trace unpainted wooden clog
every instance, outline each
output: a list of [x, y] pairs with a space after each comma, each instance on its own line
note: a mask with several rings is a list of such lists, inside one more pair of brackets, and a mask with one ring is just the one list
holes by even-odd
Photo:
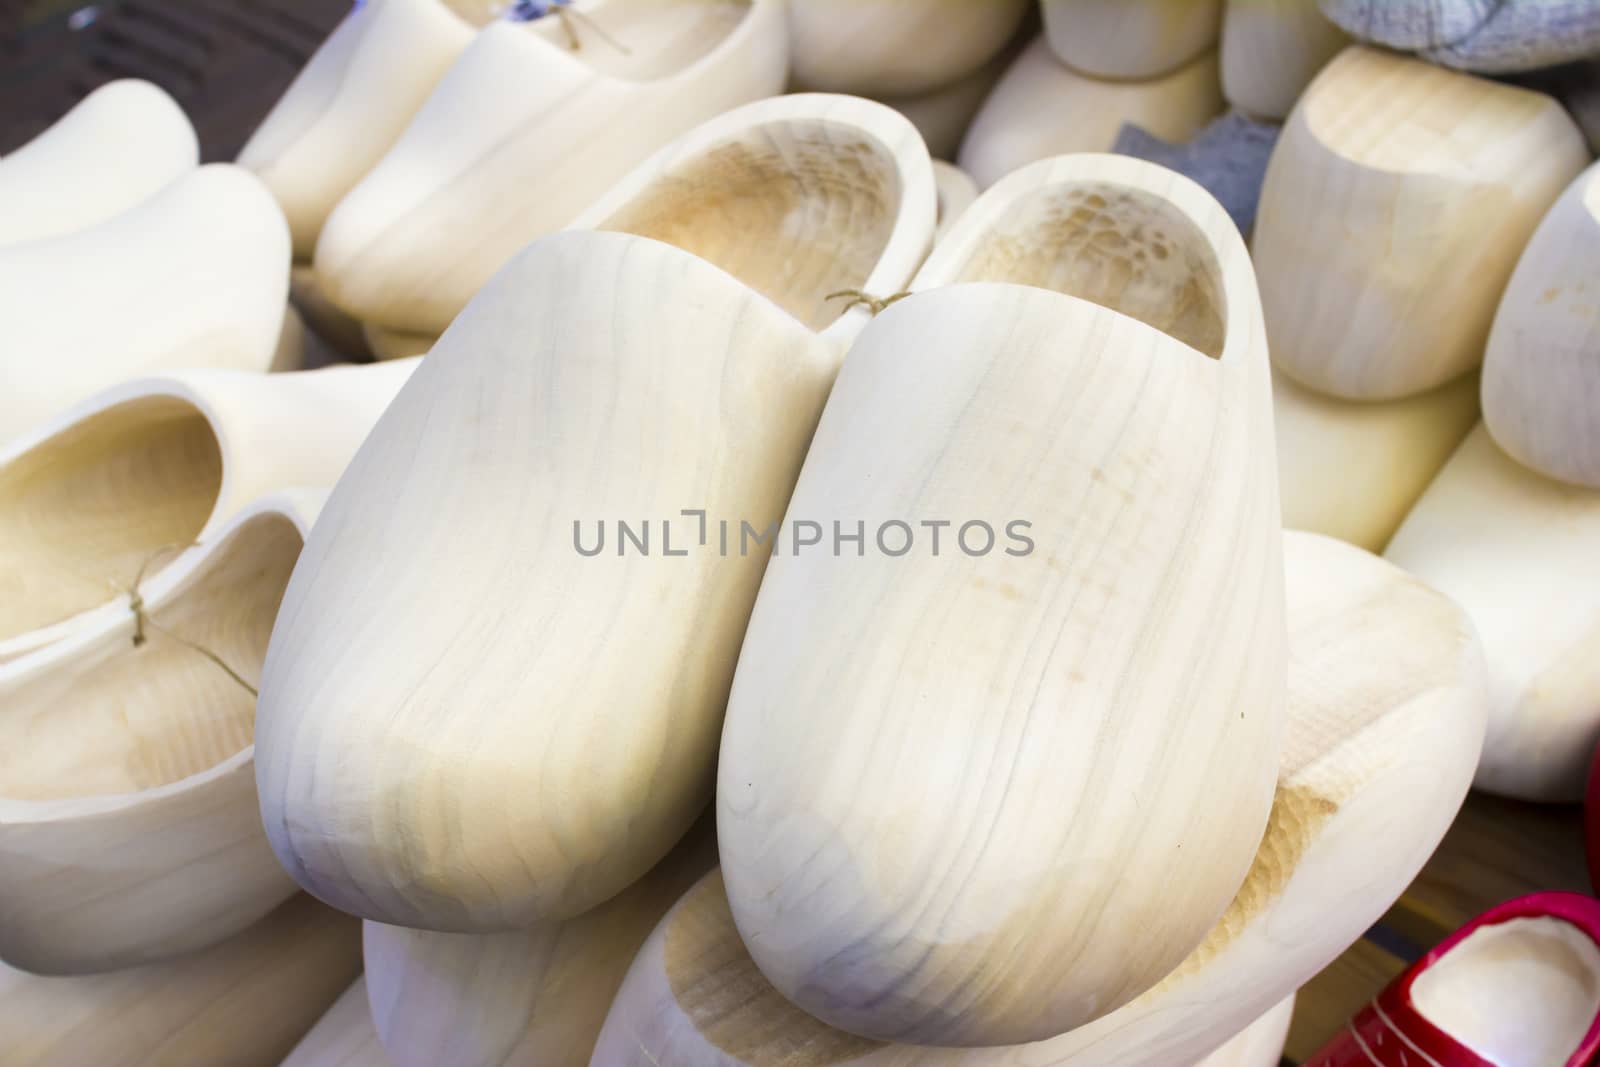
[[122, 613], [121, 599], [142, 569], [150, 579], [194, 544], [209, 539], [253, 499], [279, 488], [329, 488], [417, 363], [403, 361], [375, 367], [335, 367], [302, 373], [265, 375], [223, 370], [175, 372], [107, 389], [0, 451], [0, 604], [0, 664], [55, 641], [82, 625], [88, 613]]
[[69, 637], [0, 667], [0, 960], [37, 974], [94, 974], [166, 959], [220, 942], [255, 922], [292, 894], [295, 886], [276, 863], [258, 819], [251, 740], [255, 687], [283, 590], [323, 496], [319, 492], [264, 497], [177, 564], [128, 592], [124, 607]]
[[1170, 74], [1216, 46], [1221, 30], [1223, 0], [1042, 0], [1045, 29], [1052, 50], [1063, 63], [1089, 76], [1115, 80], [1147, 80]]
[[282, 206], [290, 226], [296, 259], [310, 260], [324, 222], [339, 200], [360, 180], [395, 142], [444, 73], [472, 40], [475, 29], [441, 0], [365, 0], [351, 11], [316, 52], [242, 150], [237, 162], [260, 176]]
[[1573, 893], [1540, 893], [1510, 901], [1473, 920], [1399, 976], [1359, 1013], [1335, 1039], [1305, 1062], [1310, 1067], [1588, 1067], [1600, 1053], [1600, 901]]
[[370, 349], [361, 323], [330, 302], [322, 291], [314, 269], [310, 264], [298, 263], [293, 266], [290, 275], [290, 301], [303, 316], [310, 330], [340, 356], [349, 361], [369, 362], [375, 355]]
[[1116, 82], [1081, 74], [1059, 62], [1042, 35], [1029, 45], [1002, 77], [970, 125], [957, 162], [985, 188], [1027, 164], [1064, 153], [1109, 151], [1124, 124], [1133, 123], [1166, 140], [1186, 141], [1222, 109], [1216, 52], [1207, 52], [1169, 74], [1148, 81]]
[[[769, 985], [744, 946], [716, 874], [701, 883], [664, 919], [636, 959], [603, 1028], [592, 1067], [764, 1067], [803, 1059], [853, 1067], [1171, 1067], [1207, 1056], [1329, 964], [1379, 918], [1417, 874], [1446, 831], [1467, 792], [1483, 737], [1485, 699], [1482, 656], [1461, 609], [1391, 565], [1332, 539], [1292, 531], [1285, 535], [1290, 662], [1288, 730], [1271, 818], [1246, 882], [1204, 941], [1177, 969], [1136, 1001], [1085, 1027], [1035, 1044], [998, 1048], [949, 1049], [879, 1044], [832, 1029], [800, 1011]], [[1060, 958], [1040, 968], [1044, 976], [1073, 968]]]
[[787, 4], [791, 71], [795, 86], [804, 90], [872, 96], [920, 95], [945, 89], [972, 75], [1003, 50], [1029, 10], [1029, 0], [918, 0], [810, 0]]
[[392, 1063], [380, 1041], [368, 1002], [367, 979], [362, 977], [346, 990], [282, 1063], [281, 1067], [392, 1067]]
[[932, 156], [940, 160], [954, 160], [969, 127], [992, 90], [1020, 53], [1027, 36], [1020, 34], [1014, 43], [972, 74], [948, 86], [919, 95], [878, 94], [875, 99], [894, 108], [910, 119], [922, 135]]
[[[258, 778], [268, 836], [291, 875], [321, 898], [371, 920], [426, 929], [484, 933], [574, 917], [614, 896], [662, 858], [710, 800], [717, 741], [737, 650], [769, 548], [740, 552], [741, 519], [760, 531], [780, 517], [848, 339], [871, 314], [858, 303], [902, 291], [931, 243], [936, 205], [932, 167], [915, 129], [892, 109], [857, 98], [800, 94], [751, 105], [707, 123], [639, 167], [577, 222], [582, 229], [537, 241], [505, 268], [444, 334], [337, 487], [292, 582], [268, 659], [257, 720]], [[727, 518], [734, 544], [723, 555], [717, 521]]]
[[1325, 396], [1275, 372], [1273, 393], [1282, 507], [1285, 526], [1335, 537], [1380, 554], [1414, 505], [1479, 420], [1478, 377], [1471, 374], [1423, 394], [1398, 400], [1364, 403]]
[[[1025, 167], [983, 195], [936, 247], [905, 299], [881, 314], [856, 340], [829, 400], [790, 506], [790, 522], [865, 529], [866, 547], [780, 554], [770, 563], [741, 653], [722, 742], [717, 805], [722, 862], [734, 913], [762, 971], [800, 1008], [854, 1034], [921, 1044], [992, 1045], [1038, 1040], [1084, 1024], [1140, 994], [1198, 944], [1244, 879], [1270, 809], [1283, 721], [1282, 566], [1268, 366], [1254, 281], [1244, 243], [1218, 203], [1182, 175], [1128, 157], [1077, 155]], [[1184, 883], [1184, 900], [1133, 887]], [[938, 549], [927, 520], [950, 523]], [[1148, 930], [1135, 949], [1117, 931]]]
[[783, 91], [787, 71], [785, 13], [779, 0], [609, 0], [586, 8], [575, 51], [559, 18], [493, 23], [479, 32], [389, 151], [334, 210], [318, 243], [314, 265], [328, 299], [362, 321], [437, 336], [493, 274], [532, 239], [569, 225], [601, 193], [662, 146], [702, 122], [739, 105]]
[[394, 1067], [514, 1067], [587, 1064], [613, 999], [638, 951], [662, 917], [691, 886], [715, 864], [715, 833], [706, 819], [662, 863], [614, 898], [567, 922], [540, 922], [525, 930], [491, 934], [438, 933], [367, 923], [364, 936], [366, 970], [375, 1022]]
[[121, 79], [95, 89], [48, 129], [0, 161], [0, 246], [54, 237], [97, 226], [148, 199], [198, 166], [199, 152], [197, 136], [179, 105], [161, 88], [143, 80]]
[[1488, 663], [1492, 697], [1487, 738], [1475, 785], [1482, 790], [1527, 800], [1574, 804], [1582, 798], [1590, 758], [1600, 740], [1600, 507], [1600, 492], [1566, 485], [1526, 469], [1503, 453], [1480, 423], [1457, 450], [1405, 520], [1386, 550], [1386, 556], [1463, 605], [1482, 637]]
[[1325, 394], [1362, 401], [1397, 399], [1428, 391], [1469, 372], [1480, 363], [1497, 302], [1522, 249], [1548, 208], [1589, 159], [1581, 133], [1555, 99], [1539, 93], [1444, 70], [1426, 62], [1364, 47], [1351, 47], [1326, 66], [1298, 102], [1275, 149], [1262, 192], [1254, 243], [1274, 363], [1292, 378]]
[[238, 167], [218, 164], [191, 171], [135, 207], [93, 227], [42, 240], [0, 247], [0, 442], [0, 447], [96, 392], [144, 374], [191, 366], [263, 371], [271, 364], [281, 328], [288, 288], [289, 254], [287, 227], [276, 204], [257, 178]]
[[1277, 1067], [1281, 1062], [1295, 1003], [1295, 997], [1291, 995], [1224, 1046], [1209, 1056], [1195, 1067]]
[[208, 1067], [276, 1067], [306, 1032], [361, 972], [359, 924], [299, 894], [248, 930], [214, 947], [169, 961], [102, 975], [41, 978], [0, 965], [0, 1044], [7, 1067], [173, 1067], [204, 1064]]
[[938, 198], [937, 226], [935, 240], [942, 239], [953, 227], [962, 214], [976, 201], [979, 191], [972, 177], [954, 165], [935, 159], [933, 166]]
[[1600, 164], [1586, 169], [1551, 208], [1522, 255], [1503, 296], [1486, 349], [1483, 379], [1484, 421], [1497, 444], [1518, 461], [1544, 475], [1600, 491], [1600, 293], [1593, 280], [1600, 275]]
[[436, 336], [412, 333], [367, 323], [362, 328], [364, 340], [376, 359], [382, 361], [413, 358], [427, 354], [438, 341]]
[[1318, 73], [1348, 42], [1346, 35], [1320, 12], [1317, 0], [1226, 0], [1220, 50], [1222, 90], [1229, 105], [1256, 119], [1283, 121], [1291, 112], [1297, 100]]

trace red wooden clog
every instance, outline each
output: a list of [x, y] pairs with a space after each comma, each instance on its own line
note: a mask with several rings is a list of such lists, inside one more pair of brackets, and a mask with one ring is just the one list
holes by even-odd
[[1305, 1063], [1305, 1067], [1592, 1067], [1600, 1050], [1600, 900], [1572, 893], [1542, 893], [1523, 897], [1496, 907], [1463, 927], [1395, 980], [1331, 1042]]

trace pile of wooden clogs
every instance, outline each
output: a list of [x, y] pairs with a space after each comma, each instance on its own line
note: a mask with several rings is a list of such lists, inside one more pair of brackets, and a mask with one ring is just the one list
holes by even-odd
[[[232, 164], [201, 165], [189, 120], [155, 85], [111, 82], [0, 165], [0, 1065], [396, 1067], [1268, 1067], [1279, 1062], [1298, 989], [1366, 931], [1419, 873], [1472, 786], [1532, 801], [1577, 801], [1600, 738], [1600, 179], [1579, 126], [1555, 97], [1375, 46], [1355, 2], [1294, 0], [871, 0], [364, 0], [343, 20]], [[1600, 1048], [1600, 901], [1546, 893], [1493, 911], [1425, 957], [1313, 1063], [1587, 1067]], [[1260, 189], [1200, 133], [1225, 111], [1277, 139]], [[1131, 127], [1211, 157], [1190, 176], [1111, 149]], [[1242, 235], [1228, 209], [1242, 180], [1256, 223]]]

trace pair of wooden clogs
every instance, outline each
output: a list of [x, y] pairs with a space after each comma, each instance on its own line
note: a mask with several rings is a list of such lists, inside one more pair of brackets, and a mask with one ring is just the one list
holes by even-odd
[[1495, 698], [1479, 786], [1535, 800], [1577, 800], [1600, 727], [1598, 658], [1600, 552], [1600, 360], [1594, 357], [1596, 298], [1581, 279], [1600, 262], [1599, 191], [1578, 129], [1552, 98], [1361, 47], [1336, 59], [1311, 86], [1288, 123], [1268, 173], [1254, 245], [1277, 377], [1275, 396], [1285, 521], [1379, 550], [1466, 606], [1484, 639]]
[[0, 318], [7, 324], [0, 338], [0, 447], [100, 389], [148, 372], [201, 366], [262, 371], [296, 365], [297, 320], [285, 315], [289, 264], [288, 237], [281, 211], [259, 181], [241, 168], [224, 165], [199, 166], [194, 132], [175, 102], [146, 82], [118, 80], [93, 92], [47, 131], [0, 162]]

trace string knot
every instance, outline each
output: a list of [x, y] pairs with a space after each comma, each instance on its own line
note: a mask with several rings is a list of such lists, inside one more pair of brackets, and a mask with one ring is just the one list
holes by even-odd
[[871, 315], [875, 317], [893, 304], [912, 295], [909, 291], [903, 291], [881, 298], [859, 289], [845, 289], [826, 295], [825, 300], [849, 298], [849, 302], [844, 305], [841, 313], [847, 312], [858, 305], [867, 307]]

